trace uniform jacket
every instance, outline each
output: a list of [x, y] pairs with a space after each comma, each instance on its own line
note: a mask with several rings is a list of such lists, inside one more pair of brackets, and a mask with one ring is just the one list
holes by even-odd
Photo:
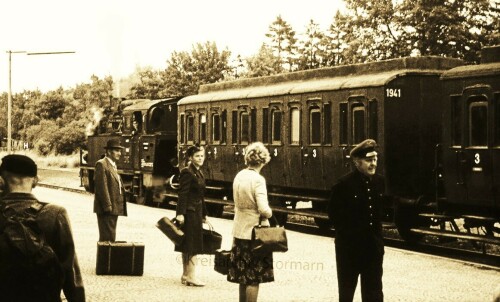
[[[77, 258], [69, 219], [65, 208], [52, 204], [46, 204], [38, 214], [37, 219], [38, 224], [45, 237], [46, 241], [55, 252], [63, 268], [64, 272], [63, 291], [68, 302], [80, 302], [85, 301], [85, 295], [83, 283]], [[3, 197], [1, 202], [7, 203], [18, 212], [22, 212], [38, 201], [32, 194], [26, 193], [9, 193]]]
[[260, 217], [270, 218], [272, 215], [272, 211], [269, 205], [267, 194], [266, 182], [264, 177], [254, 170], [248, 169], [244, 169], [237, 174], [233, 183], [233, 198], [235, 205], [235, 212], [233, 230], [233, 235], [235, 238], [251, 240], [251, 236], [253, 227], [259, 224]]
[[120, 176], [107, 157], [106, 157], [96, 162], [94, 178], [95, 187], [94, 210], [95, 214], [102, 214], [106, 213], [121, 216], [127, 216], [127, 211], [126, 202], [124, 196], [125, 192], [121, 180]]
[[374, 175], [371, 180], [356, 170], [342, 177], [339, 182], [332, 187], [330, 200], [328, 210], [328, 215], [334, 226], [336, 231], [336, 238], [335, 240], [336, 248], [341, 249], [347, 252], [358, 253], [372, 253], [384, 254], [384, 249], [381, 220], [383, 215], [383, 203], [385, 186], [383, 177], [379, 175]]
[[176, 210], [176, 215], [185, 215], [187, 211], [195, 211], [201, 207], [203, 217], [206, 217], [207, 213], [206, 206], [204, 201], [205, 187], [205, 179], [201, 171], [197, 169], [194, 165], [190, 164], [186, 167], [180, 171], [178, 198]]

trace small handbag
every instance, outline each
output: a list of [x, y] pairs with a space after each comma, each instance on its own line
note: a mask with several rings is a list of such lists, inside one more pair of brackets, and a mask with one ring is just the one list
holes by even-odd
[[261, 226], [261, 220], [259, 220], [259, 225], [255, 226], [252, 231], [252, 251], [257, 254], [265, 254], [275, 252], [284, 252], [288, 251], [287, 239], [285, 229], [286, 228], [278, 226], [276, 218], [273, 216], [276, 223], [275, 227]]
[[221, 248], [222, 240], [222, 235], [214, 230], [213, 226], [209, 223], [207, 222], [208, 226], [209, 224], [209, 229], [205, 229], [205, 228], [202, 229], [203, 235], [203, 252], [200, 254], [215, 254], [217, 250]]
[[184, 232], [180, 229], [180, 225], [179, 224], [175, 218], [171, 219], [167, 217], [163, 217], [156, 223], [156, 227], [160, 229], [174, 244], [178, 246], [181, 245], [184, 239]]
[[222, 250], [220, 249], [215, 252], [214, 263], [214, 270], [219, 273], [223, 275], [227, 275], [229, 270], [230, 264], [231, 251], [229, 250]]

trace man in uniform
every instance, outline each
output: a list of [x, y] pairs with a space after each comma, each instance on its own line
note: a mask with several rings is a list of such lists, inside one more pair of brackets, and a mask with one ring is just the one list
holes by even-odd
[[[74, 302], [85, 302], [85, 292], [76, 253], [69, 219], [66, 209], [57, 205], [40, 203], [31, 192], [38, 182], [37, 171], [37, 166], [31, 158], [23, 155], [12, 154], [3, 157], [0, 167], [1, 185], [5, 195], [0, 202], [3, 214], [16, 212], [21, 213], [37, 207], [36, 225], [41, 232], [44, 240], [50, 247], [56, 255], [61, 267], [62, 280], [37, 279], [36, 283], [31, 278], [36, 278], [31, 276], [23, 276], [19, 278], [15, 274], [19, 268], [14, 268], [14, 272], [9, 271], [8, 265], [4, 263], [0, 266], [0, 273], [2, 281], [0, 285], [0, 301], [48, 301], [61, 301], [60, 296], [61, 288], [67, 301]], [[53, 273], [58, 270], [54, 266], [52, 270], [47, 270], [46, 278], [56, 278], [60, 275]], [[59, 288], [48, 288], [43, 285], [59, 283]], [[33, 258], [34, 262], [41, 259]], [[35, 273], [35, 277], [41, 277]]]
[[328, 212], [329, 217], [336, 231], [335, 247], [339, 293], [339, 302], [352, 301], [356, 289], [359, 275], [361, 278], [361, 293], [363, 301], [383, 301], [382, 282], [384, 247], [381, 222], [383, 210], [384, 178], [376, 173], [377, 161], [376, 142], [371, 139], [367, 139], [351, 150], [350, 155], [355, 166], [355, 170], [342, 177], [332, 188]]
[[118, 216], [127, 216], [126, 201], [124, 197], [125, 192], [121, 178], [117, 171], [116, 163], [121, 156], [122, 147], [117, 139], [110, 139], [105, 148], [106, 156], [96, 162], [94, 179], [95, 187], [94, 212], [96, 212], [99, 232], [99, 241], [110, 241], [114, 242], [116, 239], [116, 231]]

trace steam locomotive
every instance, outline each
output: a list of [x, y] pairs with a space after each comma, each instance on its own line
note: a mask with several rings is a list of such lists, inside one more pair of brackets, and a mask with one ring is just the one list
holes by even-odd
[[[86, 161], [82, 161], [81, 176], [87, 190], [93, 191], [93, 166], [103, 153], [103, 147], [109, 138], [119, 136], [126, 147], [125, 154], [117, 165], [129, 188], [131, 201], [150, 204], [160, 203], [176, 194], [167, 181], [175, 174], [187, 148], [196, 142], [206, 147], [206, 160], [203, 168], [207, 181], [207, 200], [212, 215], [219, 216], [225, 205], [231, 205], [231, 187], [234, 176], [244, 167], [243, 154], [248, 143], [261, 140], [271, 152], [272, 160], [262, 172], [267, 182], [270, 201], [283, 222], [290, 213], [311, 216], [320, 227], [329, 227], [325, 211], [331, 185], [352, 168], [348, 155], [353, 146], [367, 138], [375, 139], [379, 143], [380, 152], [378, 172], [386, 176], [386, 193], [391, 197], [385, 206], [387, 220], [395, 223], [402, 237], [410, 241], [435, 231], [428, 226], [441, 226], [448, 222], [459, 231], [455, 221], [461, 219], [465, 229], [479, 228], [496, 243], [498, 238], [500, 215], [500, 46], [483, 48], [481, 64], [465, 66], [461, 60], [441, 57], [409, 57], [376, 62], [303, 71], [258, 78], [243, 79], [200, 86], [198, 95], [160, 100], [135, 100], [106, 120], [107, 126], [99, 133], [89, 136]], [[141, 124], [141, 130], [135, 132], [132, 121], [135, 117]]]

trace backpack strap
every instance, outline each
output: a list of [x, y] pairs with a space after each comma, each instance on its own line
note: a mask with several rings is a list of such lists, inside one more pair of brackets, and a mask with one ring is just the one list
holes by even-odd
[[47, 204], [48, 203], [36, 201], [38, 202], [34, 202], [30, 207], [25, 210], [25, 214], [26, 213], [31, 216], [36, 217], [41, 210], [47, 205]]

